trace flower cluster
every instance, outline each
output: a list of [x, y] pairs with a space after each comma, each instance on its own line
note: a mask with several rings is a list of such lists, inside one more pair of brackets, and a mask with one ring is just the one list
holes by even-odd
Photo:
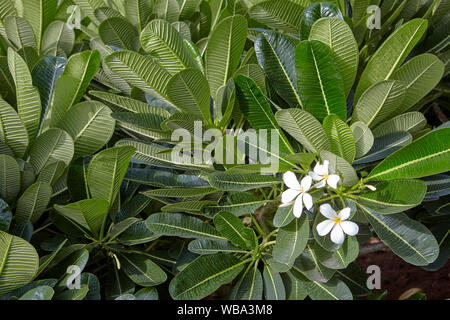
[[[303, 204], [308, 211], [313, 207], [313, 198], [308, 192], [311, 188], [313, 181], [318, 182], [313, 186], [316, 188], [323, 188], [327, 186], [333, 189], [337, 189], [337, 186], [340, 180], [339, 176], [335, 174], [329, 174], [329, 161], [325, 160], [323, 164], [317, 163], [311, 172], [299, 181], [294, 173], [290, 171], [284, 173], [283, 180], [288, 189], [282, 193], [281, 203], [280, 207], [289, 206], [293, 204], [293, 213], [295, 217], [299, 218], [303, 211]], [[320, 236], [324, 236], [331, 232], [330, 237], [333, 242], [337, 244], [342, 244], [345, 238], [345, 234], [352, 236], [356, 235], [359, 230], [357, 223], [346, 221], [350, 216], [351, 210], [347, 207], [343, 209], [338, 213], [328, 204], [324, 204], [320, 206], [320, 213], [329, 219], [322, 222], [317, 225], [317, 231]]]

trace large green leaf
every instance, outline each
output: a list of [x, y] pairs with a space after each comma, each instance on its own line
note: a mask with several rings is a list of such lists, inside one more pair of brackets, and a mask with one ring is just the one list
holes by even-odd
[[29, 141], [27, 131], [22, 121], [16, 112], [7, 102], [0, 98], [0, 141], [7, 145], [14, 153], [15, 156], [19, 157], [23, 157], [27, 149]]
[[[281, 263], [292, 265], [296, 258], [302, 253], [306, 246], [309, 236], [309, 223], [306, 214], [304, 214], [298, 219], [294, 219], [292, 222], [285, 226], [280, 228], [278, 232], [275, 245], [273, 249], [273, 255], [274, 259]], [[290, 212], [291, 216], [293, 214]]]
[[418, 266], [425, 266], [432, 262], [438, 257], [439, 251], [438, 243], [432, 234], [425, 226], [402, 213], [387, 215], [380, 214], [363, 206], [359, 206], [374, 229], [379, 238], [391, 248], [393, 252], [409, 263]]
[[361, 121], [371, 128], [373, 128], [377, 125], [388, 119], [393, 115], [397, 115], [399, 112], [404, 101], [406, 91], [406, 87], [402, 82], [393, 80], [387, 80], [376, 83], [370, 87], [362, 94], [355, 107], [352, 116], [352, 123], [359, 121]]
[[422, 201], [427, 191], [427, 187], [426, 183], [420, 180], [411, 180], [394, 180], [381, 182], [376, 185], [376, 191], [370, 191], [358, 196], [358, 202], [367, 207], [379, 213], [384, 214], [398, 213], [419, 205]]
[[112, 17], [104, 20], [99, 26], [99, 33], [100, 37], [105, 44], [119, 48], [129, 50], [133, 50], [137, 51], [139, 48], [139, 34], [136, 28], [129, 22], [125, 19], [121, 17]]
[[264, 295], [266, 300], [285, 300], [286, 293], [283, 282], [281, 278], [280, 274], [271, 269], [270, 265], [265, 264], [263, 272], [264, 286]]
[[6, 34], [10, 42], [18, 49], [26, 47], [30, 47], [37, 48], [36, 40], [33, 29], [27, 20], [21, 17], [11, 15], [7, 17], [4, 21]]
[[63, 117], [58, 127], [64, 130], [73, 138], [75, 150], [74, 158], [92, 154], [99, 150], [107, 143], [114, 133], [115, 121], [111, 116], [111, 110], [105, 105], [96, 101], [85, 101], [73, 106]]
[[352, 31], [345, 21], [339, 18], [333, 17], [335, 18], [322, 18], [315, 22], [310, 31], [309, 40], [318, 40], [328, 45], [332, 50], [335, 55], [335, 60], [338, 66], [344, 82], [345, 97], [347, 96], [351, 89], [355, 80], [359, 61], [359, 55], [358, 46], [354, 37]]
[[241, 220], [237, 217], [231, 213], [227, 212], [221, 212], [214, 216], [214, 224], [218, 231], [222, 236], [226, 238], [234, 244], [244, 249], [251, 250], [255, 249], [257, 245], [257, 240], [253, 229], [245, 227]]
[[218, 252], [229, 253], [246, 253], [247, 251], [238, 247], [237, 247], [232, 244], [227, 240], [218, 239], [214, 240], [206, 239], [197, 239], [190, 242], [188, 246], [188, 250], [194, 253], [202, 255], [220, 253]]
[[370, 129], [365, 123], [361, 121], [356, 121], [358, 122], [353, 123], [350, 128], [351, 128], [355, 142], [356, 152], [355, 157], [356, 159], [360, 158], [366, 154], [370, 151], [373, 145], [374, 141], [374, 135]]
[[4, 154], [0, 154], [0, 198], [9, 203], [13, 203], [20, 191], [21, 185], [21, 173], [17, 161], [13, 157]]
[[231, 300], [262, 300], [263, 290], [263, 279], [261, 274], [257, 267], [259, 266], [256, 262], [253, 267], [245, 273], [243, 275], [233, 288], [229, 298]]
[[339, 116], [343, 120], [347, 120], [347, 110], [343, 79], [338, 66], [335, 61], [334, 54], [330, 47], [322, 42], [315, 40], [304, 40], [296, 47], [295, 60], [297, 81], [297, 85], [301, 98], [305, 110], [314, 115], [317, 119], [321, 121], [328, 115], [333, 113]]
[[266, 31], [257, 37], [255, 44], [255, 51], [258, 62], [261, 67], [267, 75], [271, 84], [277, 93], [292, 107], [296, 107], [302, 105], [297, 89], [297, 80], [295, 72], [295, 45], [287, 36], [273, 31]]
[[111, 206], [115, 200], [118, 193], [119, 193], [121, 184], [129, 164], [130, 160], [134, 153], [135, 149], [128, 146], [123, 147], [115, 147], [104, 150], [94, 156], [90, 162], [87, 174], [87, 182], [89, 186], [90, 193], [93, 198], [102, 199], [107, 201]]
[[43, 285], [45, 286], [39, 286], [28, 291], [23, 295], [18, 299], [20, 300], [51, 300], [54, 294], [54, 291], [52, 287]]
[[105, 2], [102, 0], [71, 0], [81, 9], [82, 13], [83, 13], [87, 16], [97, 25], [98, 21], [94, 13], [95, 10], [101, 7], [105, 7]]
[[23, 17], [29, 22], [33, 29], [35, 36], [37, 44], [37, 50], [40, 50], [41, 41], [44, 31], [52, 20], [56, 14], [58, 4], [58, 0], [36, 0], [34, 1], [23, 1]]
[[154, 286], [162, 283], [166, 281], [167, 277], [166, 273], [162, 269], [146, 256], [138, 254], [120, 254], [120, 258], [121, 264], [126, 275], [135, 283], [145, 287]]
[[142, 194], [151, 197], [158, 197], [179, 198], [186, 198], [201, 197], [218, 191], [217, 189], [209, 187], [190, 187], [192, 188], [184, 187], [178, 188], [163, 188], [150, 190], [142, 192]]
[[420, 112], [408, 112], [403, 114], [399, 115], [384, 122], [379, 125], [373, 130], [373, 134], [376, 138], [399, 131], [408, 132], [411, 134], [415, 134], [417, 132], [421, 130], [427, 125], [427, 121], [424, 115]]
[[125, 8], [126, 18], [136, 27], [140, 30], [144, 28], [148, 21], [152, 13], [152, 0], [129, 0], [124, 2]]
[[54, 56], [61, 55], [61, 51], [67, 56], [71, 55], [75, 42], [75, 34], [74, 30], [68, 27], [67, 23], [60, 21], [53, 21], [47, 28], [43, 34], [41, 50], [45, 55], [50, 56]]
[[54, 128], [46, 131], [37, 138], [30, 151], [30, 163], [33, 167], [36, 173], [40, 172], [44, 167], [53, 162], [62, 161], [67, 165], [71, 162], [74, 152], [74, 147], [73, 138], [64, 131], [58, 128]]
[[332, 269], [344, 269], [352, 262], [358, 257], [359, 249], [359, 245], [358, 240], [354, 237], [346, 237], [343, 244], [338, 250], [334, 251], [329, 251], [316, 244], [313, 249], [320, 263], [326, 267]]
[[358, 182], [359, 180], [355, 170], [350, 163], [349, 163], [344, 159], [338, 156], [333, 153], [323, 149], [320, 153], [320, 157], [324, 160], [329, 160], [329, 169], [330, 173], [335, 173], [339, 174], [342, 178], [342, 184], [345, 186], [352, 186]]
[[81, 99], [98, 69], [100, 64], [100, 55], [98, 51], [94, 50], [95, 51], [85, 51], [73, 55], [69, 58], [62, 74], [58, 79], [56, 83], [49, 111], [45, 116], [45, 125], [54, 126], [58, 125], [65, 114], [69, 109]]
[[19, 54], [14, 51], [13, 49], [9, 48], [8, 53], [8, 61], [10, 72], [15, 82], [16, 88], [17, 111], [19, 116], [27, 129], [29, 140], [32, 143], [37, 133], [41, 116], [41, 102], [39, 92], [36, 87], [33, 86], [33, 81], [30, 72], [26, 63]]
[[174, 277], [169, 286], [169, 291], [172, 298], [176, 300], [192, 300], [201, 299], [214, 292], [221, 286], [230, 282], [241, 272], [244, 266], [244, 262], [230, 254], [218, 253], [220, 254], [209, 255], [203, 256], [195, 260]]
[[117, 51], [105, 57], [104, 62], [111, 71], [115, 73], [129, 84], [138, 88], [160, 99], [167, 100], [166, 91], [167, 85], [171, 77], [169, 73], [151, 58], [132, 51]]
[[180, 6], [177, 0], [156, 0], [155, 2], [155, 6], [154, 11], [159, 19], [163, 19], [169, 22], [174, 22], [178, 20], [180, 12]]
[[152, 20], [143, 30], [140, 37], [142, 48], [146, 51], [158, 61], [160, 65], [164, 67], [169, 73], [173, 75], [186, 68], [196, 68], [195, 62], [184, 43], [182, 37], [170, 23], [166, 21], [157, 19], [158, 20]]
[[391, 77], [391, 79], [400, 80], [406, 84], [406, 95], [402, 106], [398, 112], [402, 112], [407, 110], [422, 99], [439, 83], [444, 73], [444, 63], [434, 55], [426, 53], [413, 58], [400, 67]]
[[358, 101], [362, 94], [372, 85], [378, 82], [389, 79], [400, 66], [421, 38], [425, 32], [428, 24], [427, 20], [417, 18], [406, 23], [391, 34], [378, 49], [369, 61], [360, 78], [355, 94], [355, 102]]
[[21, 238], [9, 234], [5, 232], [0, 231], [0, 295], [3, 295], [13, 290], [23, 286], [30, 282], [37, 272], [39, 264], [39, 258], [37, 253], [33, 246]]
[[352, 130], [350, 128], [347, 124], [336, 115], [333, 114], [326, 117], [323, 122], [323, 126], [328, 137], [331, 145], [331, 151], [335, 154], [346, 160], [347, 162], [352, 163], [355, 157], [356, 153], [356, 145]]
[[197, 218], [179, 213], [158, 213], [150, 215], [146, 222], [147, 227], [153, 232], [157, 234], [172, 236], [176, 236], [184, 238], [214, 239], [223, 239], [215, 229], [208, 224]]
[[205, 54], [206, 75], [211, 88], [212, 96], [215, 97], [217, 91], [221, 86], [226, 85], [228, 80], [234, 73], [239, 63], [245, 44], [247, 33], [247, 20], [242, 16], [236, 15], [224, 19], [216, 26], [209, 39]]
[[244, 174], [235, 174], [224, 172], [216, 172], [208, 175], [208, 180], [212, 186], [218, 189], [225, 191], [245, 191], [265, 187], [270, 186], [281, 183], [281, 180], [277, 178], [270, 175]]
[[176, 74], [172, 77], [167, 85], [167, 95], [172, 103], [181, 110], [187, 113], [192, 114], [206, 120], [207, 123], [211, 123], [210, 102], [210, 91], [208, 82], [202, 72], [196, 69], [185, 69]]
[[[319, 3], [314, 3], [309, 6], [304, 10], [301, 18], [300, 31], [300, 39], [305, 41], [309, 37], [311, 29], [315, 22], [324, 17], [336, 17], [342, 19], [344, 18], [340, 10], [335, 3], [329, 2], [317, 2]], [[315, 0], [310, 2], [316, 2]]]
[[109, 209], [109, 204], [107, 201], [100, 199], [86, 199], [88, 200], [83, 200], [63, 206], [59, 205], [55, 205], [55, 210], [61, 215], [67, 218], [86, 229], [89, 230], [97, 237], [101, 236], [104, 230], [107, 216]]
[[9, 71], [8, 60], [9, 59], [5, 56], [1, 56], [0, 59], [0, 80], [2, 84], [2, 88], [0, 90], [0, 94], [8, 103], [12, 105], [16, 105], [15, 84], [13, 79]]
[[26, 189], [22, 196], [18, 199], [17, 203], [17, 207], [15, 215], [17, 221], [29, 221], [34, 224], [41, 216], [47, 208], [51, 198], [52, 194], [52, 190], [51, 186], [47, 183], [43, 182], [36, 182]]
[[450, 170], [450, 128], [444, 128], [442, 129], [433, 131], [415, 141], [392, 154], [379, 164], [369, 175], [365, 180], [389, 180], [399, 178], [418, 178], [448, 171]]
[[297, 108], [293, 108], [291, 109], [281, 110], [277, 112], [275, 116], [277, 121], [280, 126], [299, 142], [309, 151], [316, 153], [322, 150], [330, 150], [331, 148], [327, 135], [320, 122], [308, 112]]
[[299, 25], [302, 17], [303, 7], [292, 1], [286, 0], [267, 0], [259, 3], [251, 8], [249, 13], [251, 18], [273, 29], [277, 29], [292, 33], [298, 33]]

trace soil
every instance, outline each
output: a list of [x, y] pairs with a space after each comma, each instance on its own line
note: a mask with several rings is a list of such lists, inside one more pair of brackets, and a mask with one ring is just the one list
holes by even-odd
[[402, 294], [411, 289], [420, 289], [416, 292], [424, 292], [428, 300], [441, 300], [450, 298], [450, 259], [446, 265], [437, 271], [433, 272], [426, 271], [420, 267], [413, 266], [407, 263], [387, 249], [383, 249], [382, 251], [374, 252], [358, 258], [357, 263], [365, 270], [370, 265], [378, 265], [381, 270], [381, 289], [374, 292], [378, 292], [384, 290], [388, 290], [387, 300], [397, 300]]

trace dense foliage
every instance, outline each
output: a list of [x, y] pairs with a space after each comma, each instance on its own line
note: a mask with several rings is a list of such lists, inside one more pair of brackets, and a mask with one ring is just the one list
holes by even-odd
[[[88, 300], [105, 299], [202, 299], [226, 284], [224, 299], [350, 299], [371, 294], [366, 285], [367, 274], [353, 261], [374, 234], [405, 262], [433, 271], [443, 267], [450, 256], [450, 126], [445, 120], [449, 109], [448, 95], [450, 0], [331, 0], [327, 2], [299, 0], [0, 0], [0, 299]], [[259, 139], [255, 144], [241, 133], [253, 130]], [[202, 132], [218, 132], [213, 147]], [[380, 28], [371, 28], [367, 20], [380, 18]], [[187, 132], [192, 139], [180, 141], [179, 132]], [[368, 9], [372, 4], [380, 7], [375, 16]]]

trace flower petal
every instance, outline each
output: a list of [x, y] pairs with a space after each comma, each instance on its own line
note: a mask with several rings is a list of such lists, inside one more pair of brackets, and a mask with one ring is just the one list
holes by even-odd
[[311, 195], [307, 193], [304, 193], [303, 196], [303, 202], [305, 205], [306, 209], [310, 210], [313, 206], [313, 200]]
[[296, 176], [293, 172], [289, 171], [288, 171], [283, 174], [283, 180], [286, 186], [291, 189], [296, 189], [296, 190], [300, 189], [300, 185]]
[[341, 244], [344, 242], [345, 236], [343, 231], [340, 225], [336, 224], [331, 232], [330, 237], [332, 242], [333, 242], [336, 244]]
[[303, 210], [303, 206], [302, 201], [303, 196], [301, 193], [297, 198], [294, 204], [293, 212], [295, 217], [299, 218], [301, 215]]
[[343, 209], [338, 213], [338, 217], [342, 220], [346, 220], [350, 217], [351, 211], [352, 210], [348, 207], [347, 207]]
[[327, 181], [328, 185], [334, 189], [338, 188], [337, 187], [337, 183], [339, 182], [340, 178], [338, 175], [332, 174], [333, 175], [329, 175]]
[[323, 166], [324, 173], [328, 174], [329, 172], [329, 162], [328, 160], [324, 160], [322, 167]]
[[311, 187], [312, 182], [312, 178], [309, 176], [305, 176], [301, 181], [301, 186], [304, 190], [304, 192], [308, 191]]
[[327, 203], [320, 206], [320, 211], [322, 214], [323, 215], [329, 219], [334, 219], [338, 216], [337, 215], [335, 211], [331, 206], [331, 205]]
[[323, 176], [326, 172], [327, 174], [327, 168], [326, 168], [318, 162], [317, 162], [313, 170], [315, 173], [321, 176]]
[[300, 195], [300, 191], [292, 189], [288, 189], [282, 193], [282, 195], [281, 199], [282, 203], [288, 203], [292, 201], [296, 198], [299, 193]]
[[290, 202], [286, 203], [282, 203], [280, 206], [279, 204], [279, 208], [286, 207], [293, 205], [293, 202]]
[[329, 233], [335, 224], [334, 221], [330, 220], [326, 220], [321, 222], [316, 226], [316, 229], [318, 233], [320, 236], [324, 236]]
[[316, 173], [312, 171], [311, 171], [307, 174], [315, 181], [319, 181], [323, 179], [323, 176], [319, 175]]
[[351, 221], [342, 221], [340, 224], [341, 227], [345, 233], [351, 236], [357, 235], [356, 234], [359, 232], [359, 228], [357, 224]]
[[321, 188], [325, 187], [326, 183], [326, 182], [327, 181], [323, 180], [313, 186], [317, 187], [315, 188]]

